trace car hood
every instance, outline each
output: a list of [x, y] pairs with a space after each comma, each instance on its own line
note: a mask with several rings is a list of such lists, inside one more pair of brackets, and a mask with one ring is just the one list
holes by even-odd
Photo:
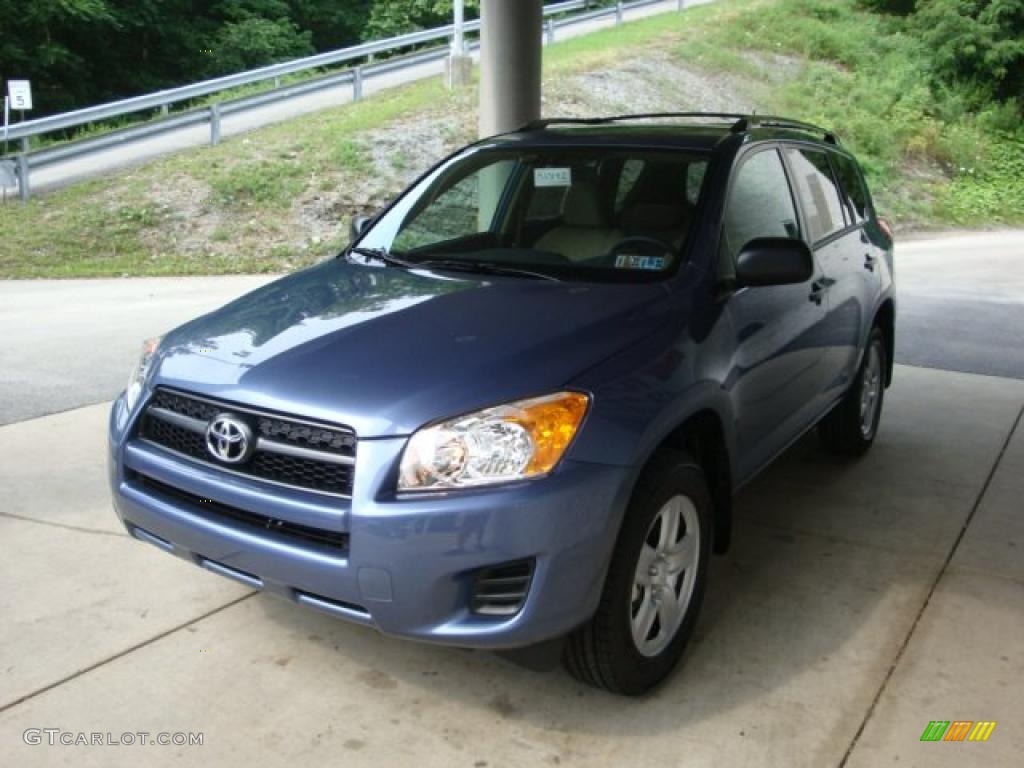
[[356, 265], [337, 258], [273, 282], [169, 333], [162, 345], [152, 384], [304, 417], [350, 425], [361, 438], [406, 435], [429, 422], [510, 400], [558, 390], [579, 374], [648, 334], [667, 320], [668, 304], [664, 284], [605, 284], [564, 282]]

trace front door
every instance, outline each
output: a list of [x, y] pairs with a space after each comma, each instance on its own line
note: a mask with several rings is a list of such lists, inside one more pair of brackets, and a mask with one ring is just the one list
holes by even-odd
[[[731, 369], [725, 379], [733, 404], [739, 448], [741, 482], [755, 472], [812, 423], [816, 415], [815, 407], [827, 374], [823, 359], [821, 331], [826, 312], [822, 272], [817, 268], [813, 279], [803, 284], [740, 288], [727, 297], [724, 316], [734, 351]], [[745, 244], [760, 237], [801, 238], [801, 228], [789, 182], [778, 149], [770, 147], [744, 156], [735, 172], [726, 208], [723, 231], [723, 258], [734, 262]]]

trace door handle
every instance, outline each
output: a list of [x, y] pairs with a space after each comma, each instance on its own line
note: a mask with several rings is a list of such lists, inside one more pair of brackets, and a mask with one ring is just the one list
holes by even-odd
[[869, 253], [865, 254], [864, 268], [869, 271], [873, 272], [875, 267], [875, 263], [876, 259]]
[[819, 306], [821, 305], [825, 293], [826, 287], [822, 281], [814, 281], [811, 286], [811, 292], [809, 295], [809, 300]]

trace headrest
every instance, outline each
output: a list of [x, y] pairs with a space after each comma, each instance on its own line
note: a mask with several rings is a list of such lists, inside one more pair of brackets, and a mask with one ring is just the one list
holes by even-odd
[[660, 161], [647, 163], [635, 186], [631, 191], [628, 198], [630, 204], [642, 204], [682, 205], [686, 203], [687, 163]]
[[577, 181], [568, 189], [563, 208], [563, 217], [565, 226], [588, 228], [602, 228], [606, 226], [606, 221], [602, 211], [600, 199], [597, 188], [591, 181]]
[[678, 229], [683, 226], [686, 212], [684, 208], [678, 205], [666, 205], [650, 203], [635, 204], [622, 215], [622, 226], [625, 231], [631, 234], [664, 232]]

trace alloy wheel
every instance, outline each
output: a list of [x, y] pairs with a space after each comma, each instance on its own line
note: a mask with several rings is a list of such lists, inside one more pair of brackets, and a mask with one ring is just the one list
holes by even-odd
[[658, 655], [670, 644], [685, 617], [697, 579], [697, 565], [702, 554], [700, 550], [700, 524], [696, 507], [691, 499], [681, 494], [668, 500], [654, 517], [647, 531], [637, 564], [629, 610], [633, 641], [640, 654], [650, 657]]

